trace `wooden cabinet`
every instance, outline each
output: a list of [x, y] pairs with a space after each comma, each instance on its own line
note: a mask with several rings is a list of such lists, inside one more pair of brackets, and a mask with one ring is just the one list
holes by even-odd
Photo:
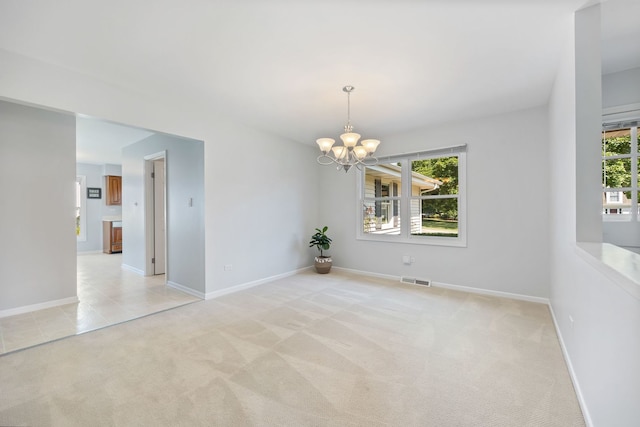
[[122, 205], [122, 180], [121, 176], [106, 175], [105, 178], [106, 205]]
[[103, 221], [103, 252], [109, 254], [122, 252], [122, 225], [121, 221]]

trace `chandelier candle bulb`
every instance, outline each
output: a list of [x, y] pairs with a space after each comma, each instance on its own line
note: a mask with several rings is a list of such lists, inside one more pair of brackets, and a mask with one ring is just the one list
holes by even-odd
[[372, 139], [369, 139], [361, 141], [362, 146], [366, 149], [367, 154], [372, 154], [376, 151], [377, 147], [380, 143], [380, 141], [378, 140]]
[[354, 133], [345, 133], [341, 135], [340, 136], [340, 137], [346, 147], [355, 147], [357, 143], [361, 136], [360, 134]]
[[335, 140], [331, 138], [321, 138], [316, 140], [316, 142], [323, 153], [328, 153], [335, 142]]
[[360, 160], [364, 159], [367, 155], [368, 153], [365, 147], [361, 146], [355, 146], [353, 149], [354, 152], [358, 160]]
[[342, 160], [346, 158], [347, 158], [348, 153], [349, 153], [347, 148], [343, 146], [337, 146], [332, 148], [333, 153], [336, 159]]
[[378, 163], [378, 159], [372, 155], [376, 150], [381, 141], [374, 139], [363, 140], [358, 145], [361, 135], [354, 132], [350, 120], [350, 93], [355, 89], [351, 85], [343, 87], [343, 91], [347, 93], [347, 122], [344, 127], [344, 133], [340, 135], [343, 145], [334, 146], [335, 140], [331, 138], [319, 138], [316, 141], [322, 154], [317, 159], [318, 164], [329, 165], [333, 164], [337, 165], [337, 170], [342, 170], [347, 173], [351, 167], [355, 165], [358, 169], [362, 170], [363, 166], [372, 166]]

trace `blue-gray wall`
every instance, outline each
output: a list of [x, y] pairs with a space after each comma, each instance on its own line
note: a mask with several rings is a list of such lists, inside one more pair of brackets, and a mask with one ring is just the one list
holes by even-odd
[[[205, 280], [204, 249], [205, 245], [204, 222], [204, 155], [203, 142], [164, 134], [156, 134], [124, 148], [122, 169], [123, 183], [123, 203], [122, 207], [123, 229], [123, 264], [139, 271], [145, 271], [145, 189], [144, 180], [145, 156], [166, 150], [166, 185], [167, 227], [166, 234], [167, 256], [167, 281], [189, 288], [204, 295], [205, 291]], [[192, 206], [189, 206], [189, 199], [193, 199]]]

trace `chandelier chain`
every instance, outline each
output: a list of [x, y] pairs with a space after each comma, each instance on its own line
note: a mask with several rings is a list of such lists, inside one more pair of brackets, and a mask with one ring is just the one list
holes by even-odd
[[347, 123], [344, 128], [346, 133], [347, 132], [352, 132], [353, 130], [353, 126], [351, 125], [350, 118], [350, 94], [352, 89], [346, 91], [347, 93]]

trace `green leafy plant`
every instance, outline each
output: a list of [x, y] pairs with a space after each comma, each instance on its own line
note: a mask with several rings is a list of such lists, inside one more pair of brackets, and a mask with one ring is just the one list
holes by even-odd
[[316, 233], [312, 235], [311, 239], [309, 243], [309, 247], [316, 247], [320, 252], [320, 256], [323, 257], [323, 251], [329, 250], [332, 240], [325, 234], [329, 227], [325, 226], [321, 229], [316, 227]]

